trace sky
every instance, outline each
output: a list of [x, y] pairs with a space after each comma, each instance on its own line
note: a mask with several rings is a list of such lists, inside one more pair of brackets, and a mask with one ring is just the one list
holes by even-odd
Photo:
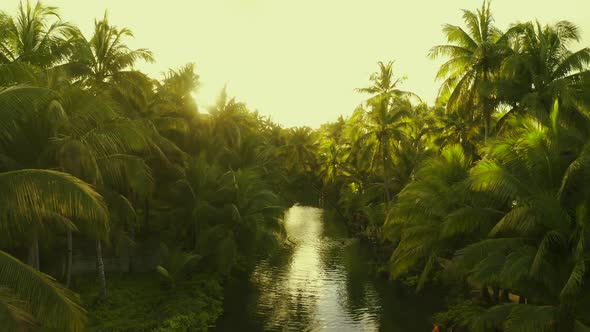
[[[417, 93], [428, 103], [434, 102], [439, 84], [433, 80], [441, 60], [432, 60], [427, 57], [430, 47], [445, 42], [441, 29], [444, 23], [462, 24], [461, 9], [475, 10], [481, 6], [481, 0], [236, 0], [171, 0], [161, 1], [127, 0], [45, 0], [45, 4], [58, 6], [63, 19], [78, 25], [87, 36], [91, 34], [95, 18], [100, 18], [107, 8], [111, 24], [130, 28], [136, 36], [127, 43], [133, 48], [146, 47], [155, 53], [155, 64], [139, 64], [137, 68], [159, 78], [167, 69], [195, 62], [202, 86], [194, 95], [203, 112], [212, 103], [226, 83], [229, 94], [282, 125], [318, 127], [322, 123], [333, 121], [340, 115], [348, 116], [364, 98], [353, 89], [367, 86], [370, 74], [377, 70], [377, 61], [395, 61], [395, 75], [407, 77], [401, 88]], [[492, 9], [498, 27], [504, 29], [514, 22], [538, 19], [544, 24], [569, 19], [582, 29], [583, 46], [590, 44], [590, 0], [492, 0]], [[0, 0], [0, 10], [14, 14], [20, 1], [14, 0]]]

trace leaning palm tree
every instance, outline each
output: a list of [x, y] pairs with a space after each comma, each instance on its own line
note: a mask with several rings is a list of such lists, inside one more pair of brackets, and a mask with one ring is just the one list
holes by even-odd
[[439, 91], [439, 98], [446, 101], [448, 110], [453, 111], [461, 110], [472, 112], [476, 110], [479, 114], [470, 114], [471, 118], [482, 118], [484, 126], [484, 137], [488, 139], [494, 108], [494, 102], [491, 91], [491, 83], [499, 68], [508, 49], [508, 38], [511, 34], [504, 34], [494, 26], [494, 22], [489, 3], [484, 0], [483, 7], [476, 12], [463, 10], [463, 19], [467, 28], [449, 24], [444, 25], [443, 30], [449, 44], [436, 46], [431, 49], [429, 54], [431, 58], [445, 57], [449, 59], [440, 68], [437, 74], [437, 79], [444, 80]]
[[[66, 222], [66, 227], [75, 227], [66, 220], [81, 220], [87, 223], [86, 227], [93, 228], [98, 235], [105, 238], [108, 231], [108, 212], [101, 196], [96, 193], [93, 188], [80, 180], [68, 174], [46, 170], [26, 170], [0, 173], [0, 230], [8, 239], [17, 237], [33, 227], [48, 226], [39, 224], [48, 220]], [[0, 297], [0, 321], [17, 329], [38, 322], [41, 326], [70, 331], [81, 331], [85, 323], [85, 314], [75, 294], [65, 289], [50, 277], [27, 266], [7, 253], [0, 251], [0, 282], [3, 286]], [[63, 218], [53, 218], [56, 214]]]
[[560, 120], [557, 105], [551, 113], [551, 119], [544, 123], [531, 117], [513, 119], [511, 131], [489, 146], [488, 158], [483, 160], [471, 171], [470, 186], [475, 192], [487, 192], [498, 202], [504, 202], [505, 209], [499, 221], [490, 231], [487, 237], [457, 251], [456, 265], [467, 274], [468, 278], [476, 282], [495, 285], [518, 294], [521, 299], [527, 298], [527, 305], [504, 304], [493, 307], [472, 320], [472, 324], [505, 327], [524, 325], [541, 330], [552, 326], [557, 331], [585, 330], [583, 323], [587, 316], [582, 308], [587, 300], [588, 258], [590, 252], [586, 244], [589, 237], [587, 211], [589, 200], [588, 189], [579, 183], [589, 174], [587, 138], [572, 135], [571, 128]]
[[397, 201], [390, 210], [390, 215], [385, 225], [388, 238], [398, 244], [391, 257], [391, 274], [395, 279], [417, 269], [421, 271], [417, 287], [420, 289], [443, 260], [452, 258], [454, 250], [458, 249], [465, 238], [479, 238], [487, 233], [499, 216], [491, 209], [486, 209], [486, 198], [469, 190], [467, 181], [473, 162], [460, 145], [451, 145], [444, 148], [440, 155], [428, 159], [415, 173], [415, 179], [401, 191]]

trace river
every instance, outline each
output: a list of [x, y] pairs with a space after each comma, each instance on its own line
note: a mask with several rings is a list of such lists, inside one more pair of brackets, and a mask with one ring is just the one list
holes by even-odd
[[279, 259], [260, 261], [249, 280], [235, 280], [227, 285], [224, 303], [224, 313], [215, 328], [216, 332], [301, 331], [385, 331], [411, 332], [425, 331], [430, 332], [432, 328], [431, 315], [439, 309], [441, 300], [430, 291], [418, 295], [408, 287], [376, 277], [371, 271], [369, 250], [358, 241], [348, 236], [344, 223], [333, 218], [324, 218], [322, 209], [294, 206], [285, 213], [284, 224], [288, 237], [295, 245], [289, 256]]

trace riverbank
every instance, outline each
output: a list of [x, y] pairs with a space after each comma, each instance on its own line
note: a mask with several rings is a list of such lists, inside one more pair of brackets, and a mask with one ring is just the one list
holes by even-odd
[[94, 275], [81, 276], [75, 279], [74, 288], [79, 292], [84, 306], [87, 310], [89, 319], [88, 330], [96, 332], [125, 332], [148, 331], [161, 332], [184, 331], [204, 332], [208, 331], [222, 313], [223, 291], [219, 279], [207, 274], [199, 274], [171, 289], [162, 285], [161, 280], [154, 271], [144, 273], [125, 273], [109, 274], [109, 296], [102, 301], [99, 297]]

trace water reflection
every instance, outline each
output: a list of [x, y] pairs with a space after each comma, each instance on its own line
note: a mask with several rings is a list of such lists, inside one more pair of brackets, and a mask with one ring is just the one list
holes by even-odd
[[419, 297], [391, 283], [373, 278], [368, 272], [368, 262], [369, 254], [356, 240], [348, 238], [343, 223], [322, 218], [322, 209], [295, 206], [285, 213], [285, 228], [290, 240], [296, 244], [289, 258], [278, 262], [263, 261], [256, 268], [249, 281], [236, 281], [226, 288], [225, 313], [218, 323], [216, 331], [426, 331], [430, 325], [428, 318], [436, 305], [432, 299]]

